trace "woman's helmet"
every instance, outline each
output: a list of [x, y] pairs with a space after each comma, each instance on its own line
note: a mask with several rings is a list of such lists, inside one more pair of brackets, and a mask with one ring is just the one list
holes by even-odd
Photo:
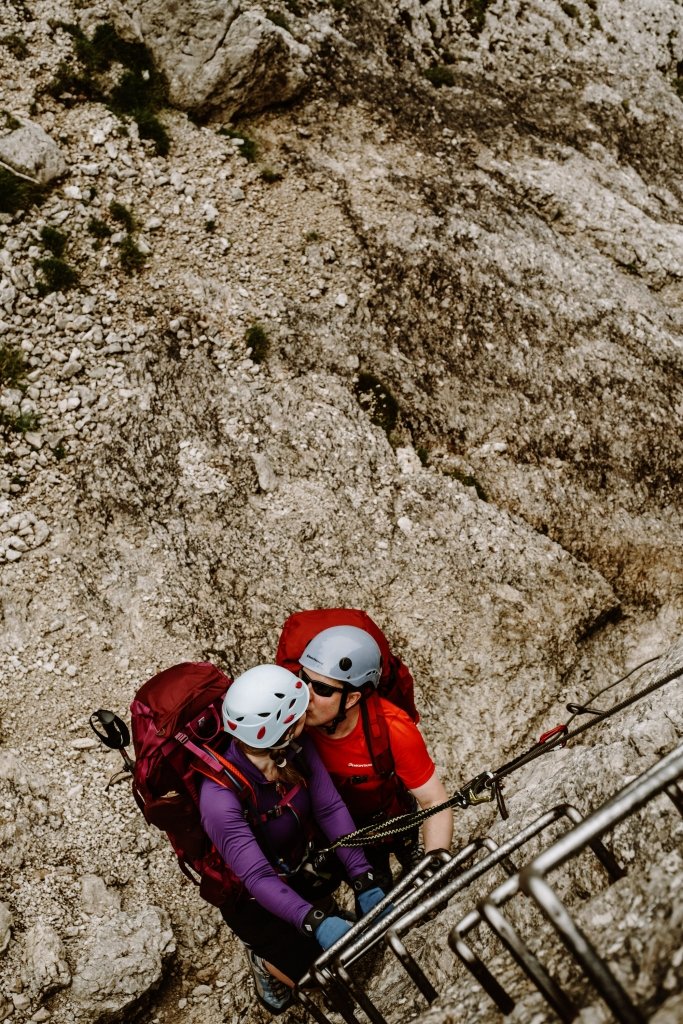
[[305, 713], [309, 700], [309, 689], [300, 679], [284, 668], [268, 664], [254, 667], [236, 678], [229, 688], [223, 701], [222, 710], [223, 724], [226, 733], [239, 739], [249, 746], [259, 749], [273, 748]]
[[302, 667], [311, 669], [323, 675], [340, 681], [352, 688], [358, 689], [369, 683], [377, 688], [381, 673], [381, 654], [379, 646], [372, 636], [364, 630], [354, 626], [342, 625], [328, 628], [320, 632], [306, 647], [299, 660]]

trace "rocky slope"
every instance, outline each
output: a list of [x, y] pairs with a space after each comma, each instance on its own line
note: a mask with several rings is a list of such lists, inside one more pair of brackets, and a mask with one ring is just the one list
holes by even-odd
[[[124, 787], [102, 792], [116, 760], [96, 749], [86, 721], [96, 706], [125, 711], [141, 680], [179, 659], [210, 657], [234, 673], [272, 656], [283, 617], [301, 606], [347, 604], [367, 608], [417, 674], [424, 730], [449, 786], [499, 762], [563, 714], [561, 702], [607, 681], [676, 640], [681, 622], [682, 257], [681, 184], [683, 14], [665, 0], [504, 3], [445, 0], [357, 3], [187, 4], [171, 18], [168, 5], [142, 0], [93, 5], [0, 2], [0, 166], [14, 173], [2, 178], [0, 226], [0, 398], [3, 450], [0, 483], [1, 743], [0, 1018], [86, 1022], [128, 1017], [141, 1004], [148, 1020], [262, 1019], [252, 1004], [242, 958], [210, 910], [188, 893], [163, 842], [143, 825]], [[36, 203], [8, 201], [17, 179], [25, 190], [51, 182]], [[660, 713], [651, 713], [660, 747], [672, 737]]]

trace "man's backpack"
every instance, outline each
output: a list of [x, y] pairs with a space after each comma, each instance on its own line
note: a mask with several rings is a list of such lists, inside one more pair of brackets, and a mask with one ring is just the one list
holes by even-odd
[[211, 741], [221, 731], [221, 703], [232, 680], [211, 663], [182, 663], [155, 675], [141, 687], [131, 705], [132, 736], [136, 757], [132, 784], [134, 796], [148, 823], [166, 832], [184, 874], [199, 887], [199, 894], [209, 903], [219, 907], [237, 899], [244, 888], [242, 883], [226, 865], [202, 828], [199, 810], [200, 774], [237, 793], [246, 806], [255, 805], [253, 789], [241, 772], [211, 746]]
[[275, 662], [298, 675], [300, 669], [299, 658], [310, 641], [322, 631], [331, 627], [345, 625], [358, 627], [369, 633], [376, 641], [380, 649], [382, 661], [382, 671], [377, 691], [380, 696], [388, 700], [406, 712], [415, 723], [419, 722], [420, 717], [415, 705], [413, 676], [405, 664], [391, 652], [386, 636], [368, 614], [361, 610], [341, 608], [306, 610], [292, 614], [285, 622], [280, 635]]
[[[323, 630], [334, 626], [349, 625], [363, 629], [374, 638], [380, 649], [382, 661], [382, 671], [377, 693], [406, 712], [416, 724], [420, 719], [414, 700], [414, 681], [410, 670], [390, 649], [386, 636], [369, 615], [362, 610], [336, 608], [328, 609], [306, 610], [292, 614], [285, 622], [278, 643], [276, 663], [297, 674], [300, 670], [299, 658], [310, 641]], [[405, 801], [405, 790], [397, 784], [386, 722], [379, 701], [371, 693], [361, 703], [362, 722], [366, 740], [375, 771], [385, 782], [382, 800], [386, 806], [379, 809], [380, 813], [401, 813], [411, 806]], [[350, 800], [342, 782], [335, 776], [334, 780], [344, 798]], [[367, 776], [355, 776], [349, 781], [352, 785], [366, 781]]]

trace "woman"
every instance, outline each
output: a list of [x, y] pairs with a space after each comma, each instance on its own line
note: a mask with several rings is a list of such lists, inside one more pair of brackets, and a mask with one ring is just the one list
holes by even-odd
[[[246, 819], [244, 804], [234, 792], [205, 777], [201, 785], [200, 806], [203, 827], [227, 865], [246, 887], [236, 904], [220, 909], [228, 925], [247, 947], [259, 999], [271, 1011], [278, 1014], [290, 1004], [292, 984], [306, 972], [313, 961], [352, 927], [328, 896], [339, 881], [333, 880], [327, 888], [308, 868], [307, 854], [313, 834], [319, 830], [328, 843], [355, 830], [354, 822], [338, 794], [310, 739], [302, 734], [309, 697], [308, 687], [289, 671], [274, 665], [259, 665], [237, 678], [227, 692], [222, 707], [224, 731], [230, 739], [226, 755], [244, 777], [254, 793]], [[366, 914], [385, 895], [375, 884], [369, 864], [361, 850], [341, 847], [336, 854], [352, 886], [361, 912]]]

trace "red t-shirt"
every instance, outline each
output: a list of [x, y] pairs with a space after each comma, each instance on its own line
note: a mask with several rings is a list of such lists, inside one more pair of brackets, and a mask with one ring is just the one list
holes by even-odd
[[[381, 706], [385, 717], [396, 775], [408, 790], [414, 790], [426, 783], [433, 774], [435, 767], [419, 730], [407, 714], [387, 700], [380, 698]], [[354, 789], [366, 794], [381, 787], [383, 781], [375, 773], [364, 734], [361, 715], [350, 735], [338, 740], [318, 728], [313, 728], [308, 731], [324, 764], [332, 776], [348, 777], [370, 775], [369, 781], [355, 784]]]

